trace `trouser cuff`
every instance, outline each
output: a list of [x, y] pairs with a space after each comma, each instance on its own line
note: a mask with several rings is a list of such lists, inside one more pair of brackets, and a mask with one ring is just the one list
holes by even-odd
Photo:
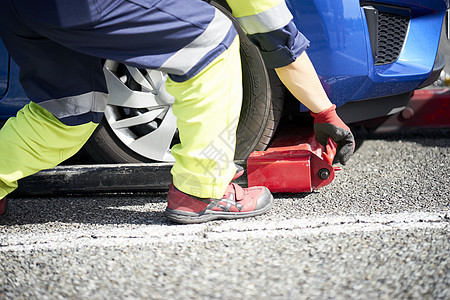
[[183, 170], [175, 165], [172, 169], [171, 172], [173, 176], [173, 182], [175, 186], [178, 189], [183, 192], [190, 195], [202, 198], [208, 198], [221, 199], [223, 196], [227, 187], [230, 183], [235, 173], [235, 167], [228, 169], [227, 175], [219, 178], [213, 178], [209, 176], [205, 175], [195, 174], [190, 173], [186, 170]]

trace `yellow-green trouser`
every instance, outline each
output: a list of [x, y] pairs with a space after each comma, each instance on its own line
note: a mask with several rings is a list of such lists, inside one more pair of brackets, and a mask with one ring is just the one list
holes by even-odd
[[[231, 47], [215, 59], [197, 75], [184, 82], [176, 82], [169, 79], [167, 89], [176, 99], [173, 109], [177, 119], [181, 143], [173, 147], [172, 152], [176, 160], [172, 173], [175, 186], [182, 191], [195, 196], [221, 198], [235, 171], [233, 161], [235, 146], [235, 137], [242, 97], [242, 87], [238, 37], [236, 37]], [[16, 189], [18, 180], [44, 169], [52, 168], [76, 153], [88, 139], [96, 127], [95, 123], [72, 126], [65, 125], [41, 106], [31, 102], [18, 112], [17, 116], [9, 119], [0, 131], [0, 199]]]

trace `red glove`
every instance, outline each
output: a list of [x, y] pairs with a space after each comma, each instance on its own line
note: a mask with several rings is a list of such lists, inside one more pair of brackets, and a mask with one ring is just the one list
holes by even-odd
[[353, 153], [355, 148], [355, 143], [353, 135], [348, 127], [339, 117], [336, 112], [334, 103], [331, 107], [319, 113], [315, 113], [311, 112], [311, 115], [315, 118], [314, 125], [315, 136], [321, 145], [326, 146], [328, 137], [330, 137], [337, 145], [337, 150], [335, 160], [344, 165]]

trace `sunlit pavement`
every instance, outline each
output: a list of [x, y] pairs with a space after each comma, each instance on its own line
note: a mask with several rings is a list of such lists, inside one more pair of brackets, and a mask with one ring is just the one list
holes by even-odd
[[0, 223], [0, 299], [32, 298], [117, 299], [127, 298], [168, 299], [218, 298], [223, 299], [300, 299], [304, 298], [369, 299], [450, 299], [450, 235], [449, 231], [450, 209], [450, 129], [394, 134], [368, 134], [356, 132], [360, 148], [330, 185], [308, 194], [276, 194], [274, 208], [264, 216], [234, 221], [219, 221], [194, 225], [177, 225], [166, 220], [162, 213], [165, 207], [165, 194], [62, 196], [34, 198], [15, 198], [10, 200], [10, 215]]

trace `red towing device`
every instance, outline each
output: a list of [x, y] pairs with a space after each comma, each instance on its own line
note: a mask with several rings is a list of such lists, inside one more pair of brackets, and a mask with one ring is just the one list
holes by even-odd
[[[253, 152], [248, 159], [247, 164], [248, 186], [262, 185], [266, 186], [273, 192], [310, 192], [331, 183], [336, 173], [341, 168], [331, 166], [336, 152], [336, 145], [330, 140], [326, 148], [318, 143], [311, 131], [298, 136], [302, 129], [298, 127], [296, 130], [284, 131], [282, 136], [278, 137], [266, 151]], [[391, 116], [369, 121], [362, 123], [369, 128], [376, 128], [375, 132], [384, 132], [408, 128], [437, 128], [450, 127], [450, 89], [446, 88], [430, 89], [416, 90], [406, 108], [400, 112]]]
[[[268, 149], [252, 153], [246, 162], [237, 162], [247, 166], [247, 179], [244, 175], [237, 180], [239, 184], [251, 186], [256, 185], [266, 185], [273, 193], [284, 192], [310, 192], [331, 183], [340, 168], [332, 165], [335, 154], [336, 148], [334, 143], [329, 143], [327, 147], [321, 146], [316, 140], [312, 132], [302, 128], [290, 128], [290, 130], [281, 130]], [[150, 164], [124, 164], [59, 166], [49, 170], [45, 170], [22, 180], [16, 194], [30, 195], [85, 193], [145, 192], [154, 191], [166, 191], [171, 182], [170, 168], [173, 164], [165, 163], [154, 163]], [[407, 127], [416, 128], [429, 128], [450, 127], [450, 89], [446, 88], [417, 90], [406, 108], [402, 111], [389, 117], [365, 122], [368, 127], [375, 128], [379, 132], [396, 130]]]

